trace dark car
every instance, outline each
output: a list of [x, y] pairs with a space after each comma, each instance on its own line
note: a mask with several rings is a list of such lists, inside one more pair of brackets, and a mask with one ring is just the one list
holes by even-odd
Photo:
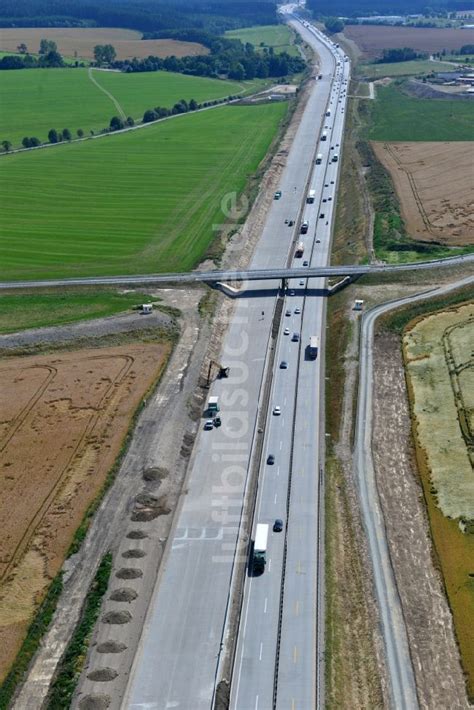
[[323, 213], [322, 214], [321, 212], [320, 217], [322, 220], [325, 216], [325, 214]]
[[267, 458], [267, 464], [269, 465], [273, 465], [275, 461], [275, 459], [274, 455], [270, 454]]
[[222, 422], [220, 416], [216, 416], [215, 418], [214, 416], [213, 422], [215, 427], [220, 427]]
[[276, 519], [273, 526], [273, 531], [276, 532], [281, 532], [283, 529], [283, 521], [280, 519]]
[[287, 361], [281, 361], [280, 365], [280, 369], [288, 369], [288, 365]]
[[306, 261], [303, 261], [303, 266], [306, 266], [306, 268], [309, 264], [308, 260], [304, 260]]

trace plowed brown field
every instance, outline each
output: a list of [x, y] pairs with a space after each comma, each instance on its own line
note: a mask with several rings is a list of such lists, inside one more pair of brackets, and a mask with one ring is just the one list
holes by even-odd
[[118, 59], [122, 60], [135, 57], [142, 58], [150, 55], [164, 57], [173, 55], [178, 57], [208, 54], [209, 50], [201, 44], [168, 39], [150, 40], [141, 40], [141, 33], [132, 30], [111, 28], [1, 28], [0, 33], [0, 50], [17, 52], [18, 44], [25, 43], [30, 53], [38, 53], [40, 41], [43, 37], [55, 41], [58, 47], [58, 51], [64, 56], [94, 59], [94, 46], [98, 44], [112, 44], [116, 50]]
[[103, 486], [106, 476], [119, 452], [132, 415], [145, 393], [160, 374], [169, 352], [168, 344], [137, 344], [7, 360], [0, 363], [0, 614], [0, 680], [4, 677], [24, 636], [27, 627], [48, 583], [60, 568], [73, 536], [87, 508]]
[[389, 171], [393, 179], [410, 236], [419, 240], [438, 242], [445, 245], [464, 245], [474, 244], [474, 143], [458, 142], [424, 142], [390, 143], [372, 142], [378, 158]]
[[355, 42], [361, 50], [364, 58], [374, 58], [380, 56], [383, 49], [408, 47], [420, 52], [434, 53], [447, 49], [458, 49], [465, 44], [474, 43], [474, 31], [469, 29], [449, 28], [445, 29], [431, 28], [419, 28], [363, 25], [347, 25], [344, 29], [344, 35]]

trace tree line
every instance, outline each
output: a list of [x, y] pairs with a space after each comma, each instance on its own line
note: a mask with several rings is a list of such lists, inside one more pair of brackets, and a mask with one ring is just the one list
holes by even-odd
[[168, 29], [179, 29], [185, 27], [192, 27], [218, 33], [231, 29], [254, 25], [277, 24], [275, 2], [258, 0], [193, 0], [192, 4], [184, 0], [136, 0], [132, 3], [128, 0], [46, 0], [4, 0], [0, 5], [0, 27], [118, 27], [150, 32]]
[[420, 59], [427, 58], [427, 53], [417, 53], [414, 49], [405, 47], [406, 48], [401, 48], [383, 49], [381, 58], [377, 59], [376, 63], [393, 63], [409, 61]]
[[[146, 124], [163, 118], [218, 105], [239, 98], [235, 95], [230, 95], [224, 98], [199, 103], [193, 98], [188, 101], [182, 99], [174, 104], [172, 108], [161, 107], [159, 106], [145, 110], [141, 123]], [[37, 137], [24, 137], [21, 142], [22, 148], [29, 148], [36, 147], [47, 144], [56, 144], [73, 140], [73, 135], [70, 129], [66, 128], [59, 130], [51, 128], [48, 133], [48, 140], [44, 142]], [[110, 120], [108, 127], [104, 128], [97, 133], [101, 134], [110, 133], [135, 126], [135, 120], [130, 116], [125, 119], [115, 115]], [[10, 152], [13, 148], [12, 143], [8, 140], [3, 140], [0, 145], [2, 146], [4, 152]], [[85, 138], [85, 133], [83, 129], [77, 129], [76, 134], [76, 138]], [[97, 134], [95, 130], [90, 130], [90, 138]]]
[[27, 45], [23, 42], [17, 46], [18, 55], [6, 55], [0, 59], [0, 70], [5, 70], [31, 68], [59, 68], [65, 66], [64, 60], [57, 49], [57, 45], [54, 41], [43, 38], [40, 42], [37, 58], [29, 54]]
[[117, 68], [125, 72], [148, 72], [160, 70], [181, 73], [189, 75], [217, 78], [226, 78], [238, 81], [272, 77], [279, 78], [304, 71], [306, 65], [302, 57], [293, 57], [285, 52], [274, 54], [273, 47], [257, 53], [250, 43], [243, 44], [238, 40], [232, 42], [233, 46], [229, 47], [220, 42], [216, 42], [210, 54], [178, 58], [174, 56], [163, 58], [152, 56], [143, 59], [117, 60], [111, 63], [112, 67]]

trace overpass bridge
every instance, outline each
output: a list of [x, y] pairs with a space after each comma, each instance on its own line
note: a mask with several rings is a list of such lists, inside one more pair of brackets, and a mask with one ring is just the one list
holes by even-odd
[[202, 283], [209, 284], [275, 280], [285, 281], [289, 279], [314, 278], [321, 277], [325, 278], [345, 276], [360, 276], [368, 274], [391, 274], [399, 272], [434, 269], [444, 267], [465, 265], [474, 261], [474, 253], [461, 256], [457, 256], [426, 262], [419, 262], [396, 265], [349, 265], [318, 267], [303, 267], [264, 269], [255, 269], [238, 271], [230, 270], [197, 271], [186, 273], [170, 273], [120, 276], [84, 277], [46, 280], [8, 281], [0, 282], [0, 290], [104, 286], [125, 286]]

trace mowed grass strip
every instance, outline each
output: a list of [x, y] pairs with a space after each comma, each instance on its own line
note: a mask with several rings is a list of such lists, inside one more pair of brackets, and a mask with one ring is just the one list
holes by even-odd
[[[140, 304], [151, 299], [145, 294], [136, 292], [121, 293], [113, 291], [92, 291], [88, 290], [68, 291], [64, 290], [60, 292], [44, 293], [32, 293], [0, 295], [0, 334], [16, 332], [25, 329], [67, 324], [79, 321], [109, 316], [137, 308]], [[157, 298], [151, 298], [156, 303]]]
[[[34, 136], [47, 143], [50, 128], [61, 130], [67, 127], [75, 136], [77, 129], [82, 129], [88, 135], [90, 130], [98, 131], [108, 126], [111, 117], [117, 114], [117, 110], [110, 98], [90, 80], [87, 69], [34, 69], [0, 72], [0, 140], [8, 140], [16, 147], [20, 146], [22, 138]], [[93, 70], [94, 79], [116, 98], [127, 115], [131, 115], [135, 119], [141, 119], [145, 110], [156, 106], [171, 107], [182, 98], [188, 101], [192, 98], [199, 102], [220, 98], [241, 92], [249, 84], [190, 76], [166, 72], [156, 72], [128, 74]]]
[[202, 258], [224, 218], [221, 207], [222, 198], [229, 193], [240, 192], [263, 158], [287, 109], [287, 104], [222, 107], [196, 114], [188, 114], [141, 130], [46, 150], [3, 156], [0, 177], [0, 198], [3, 206], [0, 239], [0, 279], [12, 279], [129, 273], [178, 272], [192, 269]]
[[474, 141], [474, 114], [472, 104], [468, 101], [443, 99], [419, 99], [405, 95], [397, 86], [391, 85], [384, 87], [377, 87], [377, 100], [371, 103], [372, 117], [372, 124], [368, 136], [372, 141]]

